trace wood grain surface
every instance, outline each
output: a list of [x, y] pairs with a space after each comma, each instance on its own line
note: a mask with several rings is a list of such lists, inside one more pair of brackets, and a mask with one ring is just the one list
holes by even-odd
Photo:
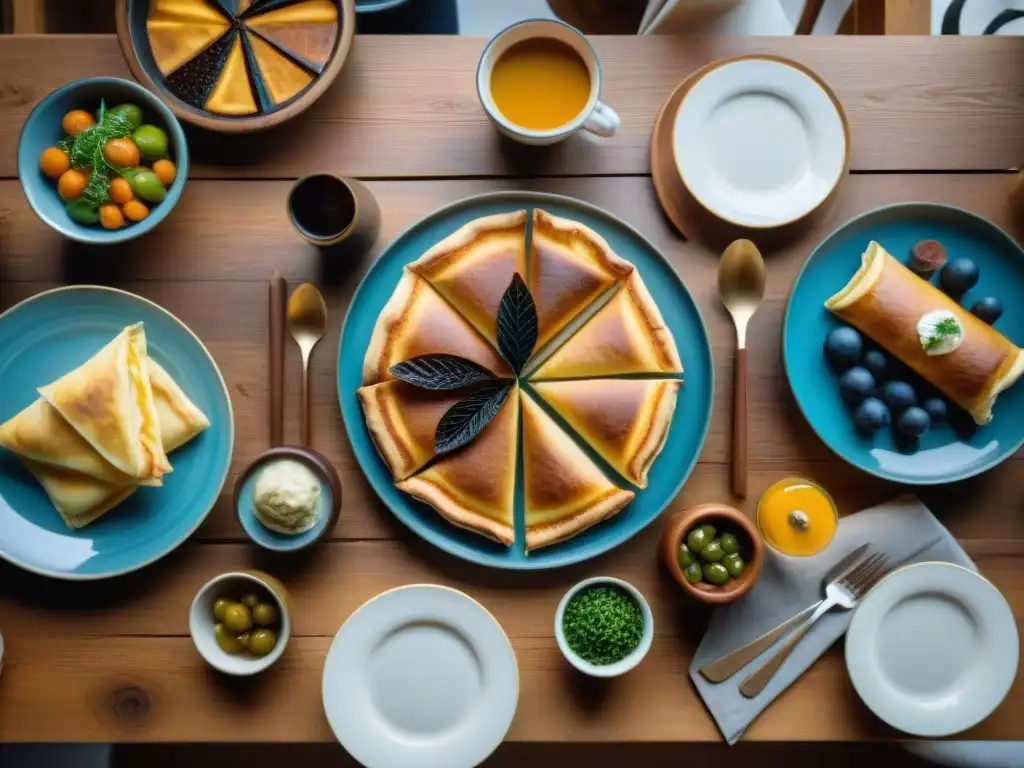
[[[177, 207], [156, 231], [126, 246], [97, 250], [63, 241], [33, 216], [13, 175], [17, 134], [27, 109], [47, 90], [74, 76], [125, 72], [116, 43], [106, 36], [53, 40], [0, 40], [0, 311], [46, 288], [68, 283], [108, 283], [150, 298], [182, 318], [212, 350], [231, 389], [236, 414], [236, 451], [224, 496], [191, 542], [143, 573], [99, 585], [54, 583], [0, 563], [0, 627], [7, 645], [0, 683], [0, 741], [330, 741], [320, 702], [320, 672], [330, 639], [353, 609], [384, 588], [425, 581], [454, 585], [482, 601], [508, 630], [520, 663], [522, 691], [511, 742], [662, 742], [718, 740], [718, 732], [689, 683], [686, 670], [709, 614], [685, 602], [655, 560], [659, 523], [597, 561], [554, 572], [517, 574], [490, 571], [454, 560], [415, 538], [375, 499], [348, 446], [336, 398], [335, 367], [341, 321], [353, 291], [376, 253], [412, 222], [444, 203], [500, 188], [572, 194], [616, 213], [651, 239], [679, 271], [700, 308], [713, 346], [717, 387], [710, 433], [691, 479], [669, 509], [710, 501], [730, 501], [751, 514], [761, 491], [783, 474], [807, 474], [830, 488], [844, 515], [891, 497], [901, 489], [856, 471], [830, 453], [807, 426], [791, 398], [780, 360], [781, 323], [793, 278], [816, 243], [844, 219], [887, 203], [921, 199], [963, 206], [991, 219], [1021, 239], [1024, 224], [1007, 203], [1016, 176], [1000, 170], [1018, 162], [1024, 142], [1024, 41], [844, 41], [748, 40], [596, 39], [608, 78], [606, 94], [626, 120], [624, 135], [600, 146], [582, 136], [543, 156], [515, 156], [484, 123], [469, 87], [480, 40], [359, 38], [350, 67], [310, 115], [250, 146], [245, 165], [225, 165], [206, 138], [193, 141], [195, 173]], [[763, 248], [768, 269], [766, 299], [748, 329], [749, 498], [735, 501], [729, 491], [732, 326], [715, 293], [717, 254], [703, 244], [681, 241], [659, 211], [645, 164], [651, 122], [671, 85], [709, 56], [763, 49], [800, 58], [826, 77], [847, 105], [860, 169], [931, 171], [936, 173], [868, 173], [849, 176], [834, 202], [793, 239]], [[247, 544], [229, 505], [235, 476], [268, 445], [267, 278], [275, 268], [291, 283], [317, 282], [329, 303], [330, 327], [312, 362], [313, 442], [338, 468], [344, 488], [344, 507], [329, 540], [299, 560], [267, 557]], [[187, 608], [198, 587], [218, 572], [245, 566], [261, 567], [285, 579], [296, 600], [294, 637], [279, 666], [254, 681], [225, 680], [205, 666], [188, 639]], [[649, 596], [657, 625], [654, 649], [637, 671], [611, 684], [595, 684], [571, 673], [556, 649], [550, 624], [558, 598], [576, 580], [602, 572], [627, 578]], [[920, 493], [1024, 619], [1024, 520], [1019, 455], [979, 479]], [[780, 698], [746, 734], [751, 741], [895, 739], [863, 706], [848, 682], [839, 646]], [[382, 210], [381, 234], [371, 254], [319, 253], [296, 236], [284, 212], [290, 179], [313, 169], [364, 175]], [[1024, 739], [1024, 684], [1017, 682], [1004, 705], [969, 737]], [[285, 441], [298, 439], [299, 355], [287, 344]], [[547, 178], [459, 178], [537, 174], [563, 174]]]

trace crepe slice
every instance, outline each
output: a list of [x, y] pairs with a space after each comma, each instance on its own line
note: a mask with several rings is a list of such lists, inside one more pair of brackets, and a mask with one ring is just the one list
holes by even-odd
[[436, 428], [443, 415], [466, 396], [466, 390], [444, 391], [428, 391], [399, 380], [393, 380], [359, 388], [356, 393], [361, 404], [368, 429], [379, 454], [397, 481], [404, 480], [425, 465], [435, 455], [434, 448]]
[[444, 455], [422, 472], [397, 483], [396, 487], [434, 507], [441, 515], [454, 524], [489, 537], [507, 546], [514, 541], [513, 518], [516, 465], [518, 398], [513, 388], [496, 416], [473, 441], [462, 448]]
[[492, 344], [497, 347], [496, 320], [500, 301], [516, 272], [525, 280], [527, 274], [526, 257], [526, 210], [511, 213], [491, 215], [471, 221], [430, 249], [416, 261], [408, 265], [409, 270], [421, 276]]
[[[992, 409], [1000, 393], [1014, 384], [1024, 373], [1024, 356], [1022, 350], [991, 326], [983, 322], [940, 290], [911, 271], [876, 242], [871, 241], [862, 257], [861, 265], [847, 285], [824, 303], [826, 308], [867, 335], [969, 413], [979, 426], [992, 420]], [[916, 326], [923, 316], [936, 310], [952, 314], [962, 332], [962, 343], [950, 353], [929, 355], [922, 345]]]
[[521, 392], [526, 551], [530, 551], [568, 539], [617, 513], [634, 498], [634, 493], [614, 485], [576, 443], [530, 396]]
[[444, 354], [460, 356], [481, 365], [499, 377], [511, 377], [511, 370], [495, 349], [462, 317], [430, 287], [427, 281], [409, 271], [404, 271], [396, 289], [378, 317], [364, 360], [362, 384], [367, 385], [395, 378], [387, 371], [395, 364], [426, 354]]
[[151, 358], [147, 358], [147, 365], [164, 451], [169, 454], [189, 441], [210, 426], [210, 422], [206, 415], [191, 401], [172, 377]]
[[46, 493], [55, 509], [69, 528], [78, 529], [85, 527], [115, 507], [136, 491], [139, 485], [120, 485], [99, 480], [62, 468], [34, 461], [23, 456], [18, 457], [35, 477]]
[[159, 477], [172, 470], [163, 447], [160, 425], [149, 377], [145, 333], [141, 322], [126, 328], [101, 350], [78, 368], [39, 390], [40, 395], [106, 460], [121, 472], [138, 481]]
[[535, 355], [576, 317], [619, 281], [633, 272], [633, 266], [615, 254], [604, 238], [588, 227], [578, 222], [554, 216], [540, 209], [533, 209], [530, 270], [527, 283], [538, 313], [538, 337], [535, 349]]
[[209, 46], [231, 28], [231, 24], [225, 16], [203, 0], [151, 0], [146, 25], [148, 38], [153, 57], [162, 74], [166, 75], [177, 69]]
[[630, 374], [680, 373], [682, 365], [674, 339], [638, 273], [634, 272], [613, 297], [533, 373], [532, 380], [600, 377]]
[[603, 379], [536, 383], [535, 390], [579, 435], [628, 481], [641, 488], [647, 488], [649, 470], [664, 446], [676, 406], [680, 382], [675, 380]]

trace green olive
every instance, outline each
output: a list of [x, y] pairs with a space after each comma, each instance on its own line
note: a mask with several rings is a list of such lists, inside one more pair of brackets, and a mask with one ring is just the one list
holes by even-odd
[[268, 626], [277, 622], [278, 618], [278, 610], [274, 605], [267, 603], [258, 603], [252, 610], [252, 615], [254, 623], [261, 626]]
[[249, 639], [248, 645], [249, 651], [258, 656], [263, 656], [271, 652], [275, 646], [277, 641], [276, 633], [269, 629], [258, 629], [253, 631]]
[[124, 103], [107, 110], [106, 113], [107, 117], [115, 115], [122, 115], [130, 127], [133, 131], [141, 126], [143, 118], [142, 109], [134, 104], [128, 103]]
[[710, 536], [705, 532], [704, 527], [699, 527], [690, 531], [686, 539], [686, 545], [690, 551], [699, 553], [712, 539], [714, 535]]
[[707, 544], [698, 554], [703, 561], [709, 563], [720, 561], [725, 556], [720, 540], [714, 539]]
[[251, 610], [255, 608], [260, 602], [259, 596], [254, 593], [247, 593], [241, 598], [240, 602], [245, 605]]
[[681, 544], [679, 552], [678, 561], [681, 568], [685, 568], [695, 561], [693, 555], [686, 544]]
[[100, 219], [98, 209], [92, 206], [82, 198], [76, 198], [67, 203], [66, 208], [68, 215], [77, 223], [89, 226], [98, 224]]
[[691, 584], [696, 584], [702, 580], [702, 568], [695, 560], [684, 568], [684, 574], [687, 581]]
[[704, 531], [708, 541], [709, 541], [715, 538], [717, 534], [716, 528], [711, 524], [703, 524], [700, 528]]
[[240, 634], [237, 637], [238, 642], [247, 648], [249, 644], [251, 637], [251, 632], [247, 631]]
[[162, 202], [166, 196], [166, 188], [154, 172], [147, 170], [135, 170], [131, 175], [126, 176], [134, 194], [139, 198], [147, 202], [156, 203]]
[[132, 137], [138, 148], [142, 159], [146, 161], [153, 161], [166, 157], [168, 148], [168, 141], [166, 133], [157, 126], [147, 124], [139, 126], [133, 133]]
[[222, 623], [215, 624], [215, 638], [218, 645], [225, 653], [231, 654], [235, 654], [239, 653], [245, 649], [244, 645], [234, 633]]
[[734, 554], [738, 552], [740, 548], [738, 539], [733, 533], [724, 533], [720, 538], [720, 543], [723, 550], [726, 554]]
[[739, 578], [745, 570], [746, 564], [742, 557], [737, 553], [727, 554], [723, 559], [722, 563], [732, 577]]
[[225, 609], [224, 624], [231, 632], [240, 633], [249, 630], [252, 626], [252, 619], [250, 609], [245, 605], [241, 603], [232, 603]]
[[218, 621], [223, 621], [227, 607], [233, 602], [226, 598], [217, 598], [213, 604], [213, 612], [214, 618]]
[[702, 567], [702, 574], [705, 581], [716, 586], [724, 584], [729, 578], [729, 573], [725, 566], [720, 563], [715, 562], [713, 563], [705, 563]]

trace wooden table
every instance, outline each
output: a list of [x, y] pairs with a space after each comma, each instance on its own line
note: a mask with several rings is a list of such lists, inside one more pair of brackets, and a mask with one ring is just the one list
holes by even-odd
[[[1024, 222], [1010, 220], [1006, 197], [1015, 177], [1006, 170], [1024, 160], [1024, 41], [1016, 39], [835, 38], [744, 39], [594, 38], [606, 75], [605, 97], [622, 115], [622, 133], [609, 142], [579, 136], [545, 152], [504, 143], [487, 123], [476, 101], [473, 73], [483, 40], [463, 38], [360, 38], [339, 81], [308, 114], [267, 135], [228, 140], [193, 135], [193, 175], [176, 210], [153, 234], [121, 248], [94, 250], [64, 242], [32, 215], [15, 180], [17, 134], [30, 107], [55, 86], [88, 75], [128, 75], [119, 47], [112, 37], [26, 37], [0, 40], [0, 309], [59, 283], [106, 282], [148, 297], [175, 313], [203, 339], [221, 366], [235, 404], [237, 438], [231, 478], [217, 506], [194, 539], [156, 566], [113, 583], [54, 583], [0, 567], [0, 624], [8, 647], [0, 686], [0, 741], [326, 741], [332, 738], [320, 704], [320, 675], [326, 649], [342, 621], [366, 599], [387, 588], [424, 580], [453, 585], [476, 597], [495, 613], [517, 647], [522, 696], [509, 739], [515, 741], [702, 741], [720, 737], [687, 679], [687, 668], [707, 615], [686, 605], [654, 560], [659, 524], [597, 561], [559, 571], [515, 575], [470, 566], [425, 545], [396, 522], [370, 491], [347, 444], [335, 394], [335, 357], [343, 311], [368, 263], [324, 262], [290, 230], [283, 204], [291, 178], [323, 169], [367, 178], [384, 212], [378, 250], [417, 218], [450, 201], [494, 189], [529, 189], [570, 194], [606, 208], [640, 229], [672, 260], [698, 301], [714, 346], [718, 388], [711, 428], [697, 468], [672, 508], [730, 499], [728, 449], [732, 332], [715, 294], [716, 254], [679, 240], [660, 214], [647, 173], [649, 132], [658, 107], [678, 80], [707, 60], [753, 50], [791, 56], [812, 67], [833, 86], [847, 111], [853, 135], [853, 171], [836, 204], [804, 239], [768, 254], [767, 300], [752, 325], [750, 342], [751, 498], [739, 505], [752, 512], [759, 491], [783, 474], [806, 473], [830, 487], [845, 514], [886, 499], [899, 489], [854, 470], [832, 455], [810, 430], [792, 401], [779, 358], [780, 321], [793, 277], [815, 243], [839, 223], [869, 208], [897, 201], [926, 200], [964, 206], [1021, 235]], [[331, 312], [330, 332], [314, 357], [314, 443], [338, 466], [345, 489], [342, 514], [331, 539], [299, 563], [267, 560], [246, 543], [231, 510], [230, 493], [237, 473], [267, 445], [266, 279], [275, 267], [292, 281], [313, 280], [323, 287]], [[198, 656], [188, 636], [187, 607], [199, 586], [218, 572], [245, 566], [263, 567], [284, 578], [296, 599], [295, 637], [281, 662], [261, 679], [245, 682], [218, 679]], [[552, 615], [559, 596], [577, 579], [599, 573], [617, 574], [649, 596], [657, 624], [654, 648], [641, 668], [611, 685], [592, 685], [569, 672], [552, 638]], [[1024, 619], [1024, 508], [1019, 455], [981, 478], [921, 494]], [[840, 647], [827, 655], [748, 730], [750, 740], [857, 740], [893, 737], [860, 703], [847, 679]], [[1024, 739], [1024, 686], [1018, 681], [1004, 705], [969, 737]], [[287, 439], [298, 439], [298, 354], [289, 349]]]

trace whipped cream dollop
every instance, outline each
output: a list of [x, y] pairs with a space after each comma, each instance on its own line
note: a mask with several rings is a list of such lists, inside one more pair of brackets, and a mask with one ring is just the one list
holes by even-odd
[[934, 310], [923, 315], [918, 322], [916, 328], [922, 347], [926, 353], [931, 356], [948, 354], [956, 350], [963, 342], [963, 328], [953, 312], [946, 310]]

